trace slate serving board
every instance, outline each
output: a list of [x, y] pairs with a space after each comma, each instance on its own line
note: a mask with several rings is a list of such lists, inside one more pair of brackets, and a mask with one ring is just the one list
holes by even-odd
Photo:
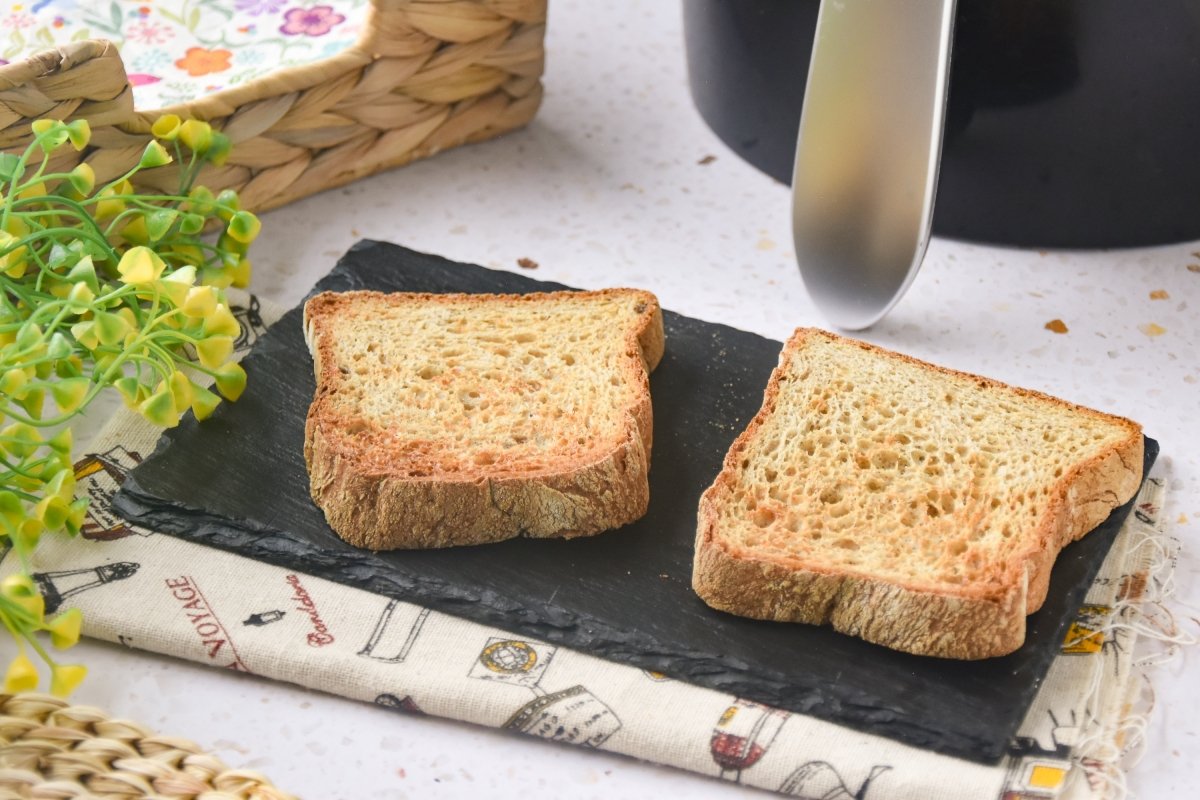
[[[835, 633], [829, 628], [750, 621], [710, 610], [689, 589], [698, 496], [716, 475], [729, 444], [758, 409], [769, 373], [776, 363], [781, 343], [730, 328], [665, 312], [667, 353], [651, 380], [655, 419], [650, 511], [640, 522], [599, 536], [575, 540], [520, 540], [452, 550], [372, 553], [352, 548], [335, 537], [310, 499], [302, 454], [303, 422], [315, 385], [297, 308], [289, 312], [259, 340], [244, 363], [251, 380], [245, 395], [200, 426], [191, 418], [165, 435], [153, 455], [131, 473], [114, 505], [129, 519], [147, 527], [541, 639], [792, 711], [820, 717], [933, 750], [984, 762], [999, 760], [1027, 709], [1130, 506], [1122, 507], [1095, 532], [1064, 550], [1054, 569], [1049, 599], [1029, 621], [1027, 644], [1011, 656], [980, 662], [960, 662], [910, 656]], [[436, 292], [528, 292], [565, 288], [519, 275], [456, 263], [381, 242], [361, 242], [349, 251], [316, 290], [378, 289]], [[1147, 472], [1158, 445], [1147, 439]]]

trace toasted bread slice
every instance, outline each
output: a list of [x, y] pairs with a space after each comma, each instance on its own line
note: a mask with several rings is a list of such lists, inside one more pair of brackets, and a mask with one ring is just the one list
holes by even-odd
[[513, 295], [322, 293], [305, 305], [305, 333], [314, 360], [317, 388], [306, 422], [305, 451], [312, 496], [335, 532], [350, 544], [375, 550], [477, 544], [517, 537], [584, 536], [626, 524], [642, 516], [647, 508], [652, 419], [648, 374], [661, 359], [664, 344], [661, 311], [652, 293], [629, 289]]
[[721, 472], [700, 500], [693, 589], [713, 608], [753, 618], [832, 625], [839, 631], [909, 653], [975, 660], [1009, 653], [1024, 643], [1026, 618], [1043, 604], [1053, 563], [1062, 547], [1088, 532], [1134, 494], [1141, 481], [1143, 439], [1138, 424], [981, 377], [948, 370], [867, 344], [812, 329], [799, 329], [787, 343], [767, 386], [763, 407], [729, 450]]

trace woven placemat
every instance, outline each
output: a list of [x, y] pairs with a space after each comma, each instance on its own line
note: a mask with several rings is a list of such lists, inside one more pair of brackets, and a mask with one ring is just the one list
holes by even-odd
[[41, 694], [0, 695], [0, 800], [68, 800], [72, 798], [169, 798], [215, 800], [294, 800], [293, 796], [274, 787], [264, 776], [252, 771], [231, 768], [189, 740], [158, 734], [134, 721], [111, 718], [96, 707], [71, 705], [65, 700]]

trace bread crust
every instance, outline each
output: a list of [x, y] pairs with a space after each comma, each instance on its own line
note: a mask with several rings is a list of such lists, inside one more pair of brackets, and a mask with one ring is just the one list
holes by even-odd
[[[304, 450], [313, 501], [323, 510], [332, 529], [349, 544], [369, 549], [428, 548], [489, 543], [515, 537], [571, 537], [589, 535], [630, 523], [644, 515], [649, 503], [648, 473], [652, 442], [652, 412], [648, 374], [663, 358], [664, 338], [661, 310], [653, 293], [632, 289], [612, 289], [595, 292], [571, 292], [572, 296], [638, 296], [635, 321], [626, 332], [620, 377], [637, 388], [620, 436], [594, 447], [592, 459], [558, 458], [539, 471], [510, 471], [502, 458], [493, 464], [445, 476], [410, 477], [399, 472], [379, 454], [366, 453], [343, 435], [346, 423], [328, 408], [328, 399], [336, 390], [339, 374], [325, 322], [346, 305], [362, 299], [381, 300], [398, 297], [377, 292], [321, 293], [305, 304], [304, 326], [316, 373], [317, 390], [306, 420]], [[510, 302], [551, 303], [560, 292], [519, 295], [409, 294], [403, 294], [404, 302], [484, 304], [498, 297]]]
[[[800, 328], [786, 343], [766, 389], [762, 408], [730, 447], [718, 476], [700, 499], [692, 588], [709, 606], [735, 614], [759, 619], [832, 625], [836, 630], [898, 650], [923, 655], [962, 659], [988, 658], [1013, 652], [1024, 642], [1026, 616], [1038, 610], [1046, 598], [1052, 566], [1063, 546], [1082, 537], [1134, 494], [1141, 481], [1143, 440], [1139, 424], [1073, 404], [1036, 391], [1013, 387], [991, 379], [938, 366], [858, 340], [846, 339], [818, 329]], [[792, 356], [811, 337], [823, 337], [961, 379], [1047, 402], [1124, 427], [1128, 435], [1115, 445], [1070, 467], [1055, 484], [1027, 548], [1008, 561], [998, 582], [937, 587], [874, 576], [869, 572], [835, 568], [796, 558], [773, 558], [749, 552], [719, 535], [719, 508], [733, 494], [742, 455], [779, 402], [781, 380]]]

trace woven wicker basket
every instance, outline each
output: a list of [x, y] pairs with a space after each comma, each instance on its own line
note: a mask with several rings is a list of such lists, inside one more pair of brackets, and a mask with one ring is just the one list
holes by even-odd
[[61, 699], [38, 694], [0, 695], [0, 800], [51, 800], [92, 799], [133, 800], [140, 798], [192, 800], [295, 800], [254, 771], [229, 769], [222, 761], [186, 739], [158, 735], [135, 722], [110, 718], [97, 708], [70, 705]]
[[[40, 118], [87, 119], [93, 130], [91, 145], [83, 154], [60, 148], [61, 160], [53, 165], [67, 169], [86, 158], [100, 182], [120, 175], [136, 164], [154, 120], [166, 113], [208, 121], [228, 135], [235, 147], [224, 167], [209, 167], [200, 180], [212, 189], [237, 188], [245, 208], [264, 210], [460, 144], [486, 139], [526, 124], [534, 115], [540, 103], [546, 0], [373, 0], [364, 33], [354, 46], [332, 57], [299, 67], [281, 69], [254, 81], [176, 106], [149, 110], [135, 109], [125, 67], [115, 46], [101, 39], [73, 43], [0, 67], [0, 150], [22, 149], [31, 139], [30, 122]], [[175, 189], [178, 175], [169, 166], [140, 174], [146, 188]]]

